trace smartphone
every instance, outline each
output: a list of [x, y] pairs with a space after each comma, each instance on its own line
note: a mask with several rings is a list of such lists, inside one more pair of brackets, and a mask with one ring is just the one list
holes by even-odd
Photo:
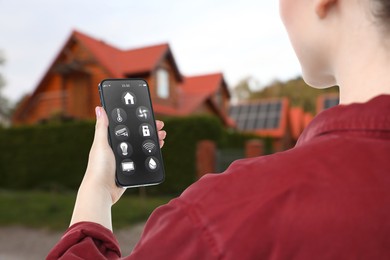
[[144, 79], [105, 79], [99, 85], [99, 91], [101, 103], [105, 110], [108, 116], [109, 122], [108, 133], [109, 131], [109, 142], [115, 156], [116, 162], [116, 184], [121, 187], [136, 187], [154, 185], [162, 183], [165, 177], [163, 161], [159, 141], [150, 95], [148, 84]]

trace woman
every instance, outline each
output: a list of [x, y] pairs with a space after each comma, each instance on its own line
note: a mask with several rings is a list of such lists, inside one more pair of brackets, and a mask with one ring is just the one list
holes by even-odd
[[[301, 136], [296, 148], [270, 156], [241, 160], [232, 164], [224, 174], [206, 176], [187, 189], [181, 196], [155, 211], [148, 221], [141, 239], [128, 259], [358, 259], [390, 259], [390, 30], [390, 0], [280, 0], [281, 15], [301, 65], [305, 81], [314, 87], [323, 88], [335, 85], [340, 85], [340, 105], [325, 111], [317, 116]], [[107, 116], [101, 108], [97, 108], [97, 121], [95, 137], [91, 150], [88, 167], [79, 191], [70, 227], [61, 240], [49, 254], [48, 259], [117, 259], [121, 256], [118, 245], [111, 231], [111, 207], [122, 195], [124, 189], [116, 188], [114, 181], [114, 159], [107, 141]], [[164, 140], [165, 132], [161, 132], [160, 140]]]

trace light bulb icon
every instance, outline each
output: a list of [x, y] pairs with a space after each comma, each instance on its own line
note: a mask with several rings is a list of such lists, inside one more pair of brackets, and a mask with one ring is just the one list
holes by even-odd
[[123, 157], [124, 156], [128, 155], [128, 144], [124, 142], [123, 141], [120, 145], [120, 148], [122, 152]]

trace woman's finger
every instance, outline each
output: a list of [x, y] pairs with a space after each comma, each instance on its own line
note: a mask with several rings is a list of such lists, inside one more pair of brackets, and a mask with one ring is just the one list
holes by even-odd
[[164, 140], [166, 137], [166, 131], [162, 130], [161, 129], [158, 133], [159, 140]]
[[161, 130], [164, 126], [164, 122], [159, 120], [156, 120], [156, 123], [157, 131]]

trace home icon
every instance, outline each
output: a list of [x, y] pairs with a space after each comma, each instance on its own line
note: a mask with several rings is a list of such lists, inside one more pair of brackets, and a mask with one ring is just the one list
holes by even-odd
[[124, 96], [123, 96], [125, 104], [128, 105], [134, 105], [135, 103], [135, 98], [134, 94], [130, 93], [131, 92], [126, 92]]

